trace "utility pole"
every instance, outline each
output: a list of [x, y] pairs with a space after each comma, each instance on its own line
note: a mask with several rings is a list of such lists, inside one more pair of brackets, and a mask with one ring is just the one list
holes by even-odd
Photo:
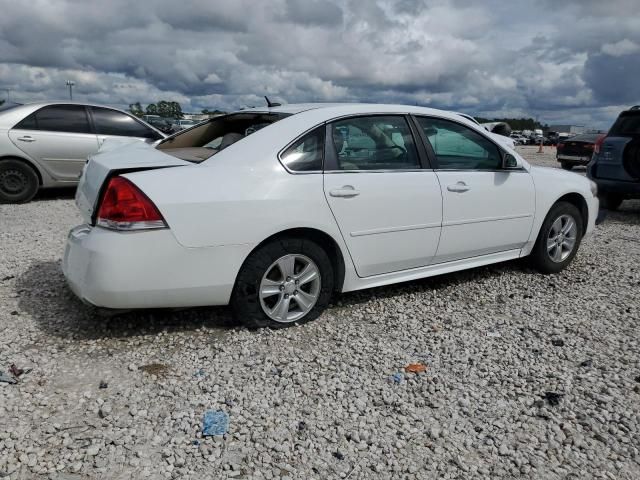
[[69, 95], [71, 101], [72, 99], [72, 89], [75, 84], [75, 82], [67, 79], [66, 84], [69, 88]]
[[9, 103], [10, 99], [10, 89], [8, 88], [4, 88], [3, 91], [4, 89], [7, 93], [7, 98], [6, 102]]

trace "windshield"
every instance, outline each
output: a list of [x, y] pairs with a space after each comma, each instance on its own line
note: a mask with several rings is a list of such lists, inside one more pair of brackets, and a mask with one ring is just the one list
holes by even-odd
[[601, 135], [599, 134], [580, 134], [575, 136], [568, 139], [568, 140], [573, 141], [586, 142], [595, 143], [597, 140]]
[[274, 123], [290, 115], [283, 113], [263, 113], [254, 112], [250, 113], [238, 113], [216, 117], [164, 140], [156, 147], [166, 153], [188, 161], [201, 162], [209, 158], [232, 144], [242, 140], [253, 133]]

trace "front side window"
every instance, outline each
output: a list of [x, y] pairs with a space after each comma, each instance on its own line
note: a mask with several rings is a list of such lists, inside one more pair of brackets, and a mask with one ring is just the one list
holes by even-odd
[[371, 116], [367, 117], [355, 117], [337, 121], [330, 125], [337, 162], [338, 170], [361, 170], [418, 169], [420, 165], [416, 148], [410, 128], [405, 118], [401, 116]]
[[155, 133], [144, 125], [124, 113], [108, 109], [96, 107], [91, 107], [96, 133], [100, 135], [123, 136], [145, 138], [152, 138], [157, 137]]
[[290, 170], [298, 172], [318, 171], [322, 171], [325, 134], [325, 128], [322, 126], [305, 135], [282, 153], [280, 159], [284, 166]]
[[497, 146], [480, 134], [465, 126], [451, 121], [435, 118], [417, 117], [418, 122], [433, 149], [436, 156], [439, 169], [491, 170], [500, 169], [502, 164], [501, 152]]
[[85, 107], [78, 105], [56, 105], [43, 108], [27, 117], [15, 126], [14, 128], [23, 129], [72, 133], [90, 133], [90, 129]]

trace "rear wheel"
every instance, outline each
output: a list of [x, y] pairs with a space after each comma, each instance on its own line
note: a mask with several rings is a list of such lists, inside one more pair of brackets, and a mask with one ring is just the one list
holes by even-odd
[[599, 197], [601, 207], [602, 207], [608, 210], [616, 210], [621, 204], [623, 200], [622, 196], [620, 195], [608, 193], [601, 193]]
[[34, 197], [38, 190], [39, 184], [38, 176], [34, 169], [24, 162], [17, 160], [8, 159], [0, 161], [0, 203], [24, 203], [29, 201]]
[[561, 168], [567, 170], [571, 170], [573, 168], [573, 164], [566, 162], [561, 162]]
[[230, 303], [236, 319], [251, 328], [281, 328], [310, 321], [318, 317], [327, 306], [333, 291], [334, 278], [332, 265], [325, 251], [313, 241], [300, 238], [281, 238], [265, 244], [249, 256], [240, 270]]
[[577, 252], [582, 238], [583, 224], [581, 213], [574, 205], [567, 202], [557, 202], [550, 210], [541, 228], [535, 245], [531, 253], [531, 260], [534, 267], [542, 273], [557, 273], [564, 269], [573, 259]]

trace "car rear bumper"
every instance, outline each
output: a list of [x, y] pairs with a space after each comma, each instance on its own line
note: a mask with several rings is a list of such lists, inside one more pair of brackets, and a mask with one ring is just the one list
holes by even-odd
[[575, 164], [583, 165], [587, 165], [591, 160], [591, 156], [577, 155], [567, 155], [557, 154], [557, 161], [560, 162]]
[[187, 248], [180, 245], [169, 229], [141, 232], [119, 232], [82, 225], [71, 230], [68, 236], [62, 266], [63, 272], [72, 291], [84, 301], [95, 306], [110, 309], [167, 308], [228, 304], [238, 270], [250, 251], [250, 245], [236, 245], [196, 248]]
[[619, 194], [620, 195], [632, 197], [640, 197], [640, 182], [632, 182], [616, 180], [611, 180], [596, 178], [590, 178], [597, 184], [599, 193]]

